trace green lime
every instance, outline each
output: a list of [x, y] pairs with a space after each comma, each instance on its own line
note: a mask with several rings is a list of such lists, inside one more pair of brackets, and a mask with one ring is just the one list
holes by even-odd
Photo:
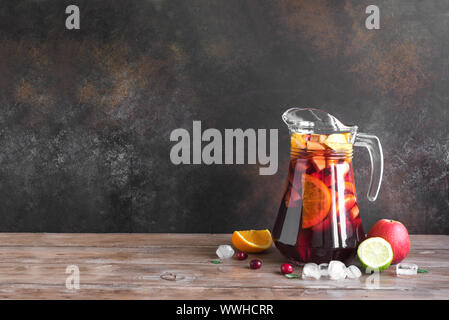
[[378, 237], [373, 237], [365, 240], [360, 244], [357, 251], [357, 255], [360, 262], [364, 268], [373, 271], [382, 271], [388, 268], [393, 258], [393, 251], [391, 245], [387, 241], [382, 238]]

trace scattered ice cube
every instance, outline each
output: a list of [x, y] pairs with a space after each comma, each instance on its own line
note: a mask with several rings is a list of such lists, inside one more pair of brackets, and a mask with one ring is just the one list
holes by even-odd
[[329, 264], [327, 263], [322, 263], [318, 266], [321, 276], [326, 276], [330, 275], [328, 273], [328, 268]]
[[418, 270], [418, 266], [416, 264], [406, 263], [400, 263], [396, 265], [396, 274], [399, 275], [416, 275]]
[[232, 247], [229, 245], [220, 245], [216, 251], [217, 256], [221, 259], [226, 259], [230, 258], [234, 255], [234, 251]]
[[345, 264], [340, 261], [334, 260], [332, 260], [329, 264], [328, 270], [329, 276], [332, 280], [341, 280], [345, 279], [347, 275], [346, 271], [346, 267]]
[[302, 278], [304, 279], [309, 278], [313, 278], [317, 280], [320, 279], [321, 276], [320, 271], [317, 264], [313, 263], [308, 263], [304, 265], [302, 272]]
[[360, 270], [357, 266], [353, 265], [350, 265], [350, 266], [346, 268], [346, 274], [348, 278], [353, 279], [359, 278], [362, 274]]

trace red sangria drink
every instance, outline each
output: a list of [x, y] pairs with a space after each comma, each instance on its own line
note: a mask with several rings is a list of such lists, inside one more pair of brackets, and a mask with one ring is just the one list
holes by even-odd
[[354, 256], [358, 245], [365, 237], [359, 212], [353, 175], [352, 160], [352, 133], [324, 134], [302, 134], [293, 132], [291, 136], [291, 157], [285, 190], [273, 231], [273, 238], [276, 246], [284, 256], [296, 262], [310, 262], [321, 263], [336, 260], [344, 261]]
[[367, 197], [371, 201], [375, 201], [379, 192], [383, 171], [383, 156], [381, 144], [376, 136], [358, 132], [358, 126], [346, 126], [329, 113], [315, 108], [290, 108], [281, 116], [291, 132], [291, 157], [285, 190], [273, 231], [273, 239], [280, 252], [295, 262], [310, 262], [321, 263], [336, 260], [344, 261], [354, 256], [359, 243], [364, 240], [365, 235], [362, 226], [357, 200], [352, 166], [353, 146], [366, 148], [370, 154], [371, 176]]

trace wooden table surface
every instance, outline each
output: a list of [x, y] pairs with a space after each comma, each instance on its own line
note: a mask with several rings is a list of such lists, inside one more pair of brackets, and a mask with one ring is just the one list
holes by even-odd
[[[449, 235], [411, 235], [412, 249], [405, 261], [415, 263], [428, 270], [429, 274], [419, 274], [415, 276], [396, 276], [394, 266], [382, 273], [377, 280], [364, 274], [360, 279], [343, 281], [288, 279], [280, 274], [279, 267], [285, 260], [274, 247], [262, 254], [253, 254], [245, 261], [229, 259], [220, 264], [212, 264], [218, 244], [231, 244], [231, 235], [227, 234], [56, 234], [2, 233], [0, 237], [0, 298], [5, 299], [449, 299]], [[80, 286], [79, 290], [66, 288], [66, 267], [75, 264], [80, 270]], [[248, 268], [249, 259], [256, 257], [263, 260], [263, 267], [257, 271]], [[302, 269], [296, 266], [295, 273], [299, 273]]]

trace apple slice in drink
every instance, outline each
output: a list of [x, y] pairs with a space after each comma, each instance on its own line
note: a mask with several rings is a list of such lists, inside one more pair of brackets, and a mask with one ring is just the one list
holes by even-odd
[[325, 145], [330, 148], [334, 150], [343, 150], [347, 151], [352, 150], [352, 144], [348, 142], [347, 137], [343, 134], [332, 134], [327, 137], [327, 139], [322, 143]]
[[318, 172], [323, 170], [326, 166], [326, 160], [322, 157], [313, 157], [312, 160], [312, 162], [314, 166]]
[[307, 148], [307, 150], [314, 151], [320, 151], [327, 150], [327, 147], [321, 143], [320, 142], [308, 141], [306, 142]]
[[[312, 157], [312, 162], [317, 171], [319, 171], [323, 170], [326, 166], [326, 161], [324, 157], [322, 156], [316, 156]], [[307, 150], [310, 151], [322, 151], [326, 150], [326, 147], [322, 144], [318, 142], [308, 141], [307, 142]]]
[[326, 140], [328, 136], [327, 135], [317, 134], [311, 134], [309, 140], [309, 141], [314, 142], [322, 143]]

